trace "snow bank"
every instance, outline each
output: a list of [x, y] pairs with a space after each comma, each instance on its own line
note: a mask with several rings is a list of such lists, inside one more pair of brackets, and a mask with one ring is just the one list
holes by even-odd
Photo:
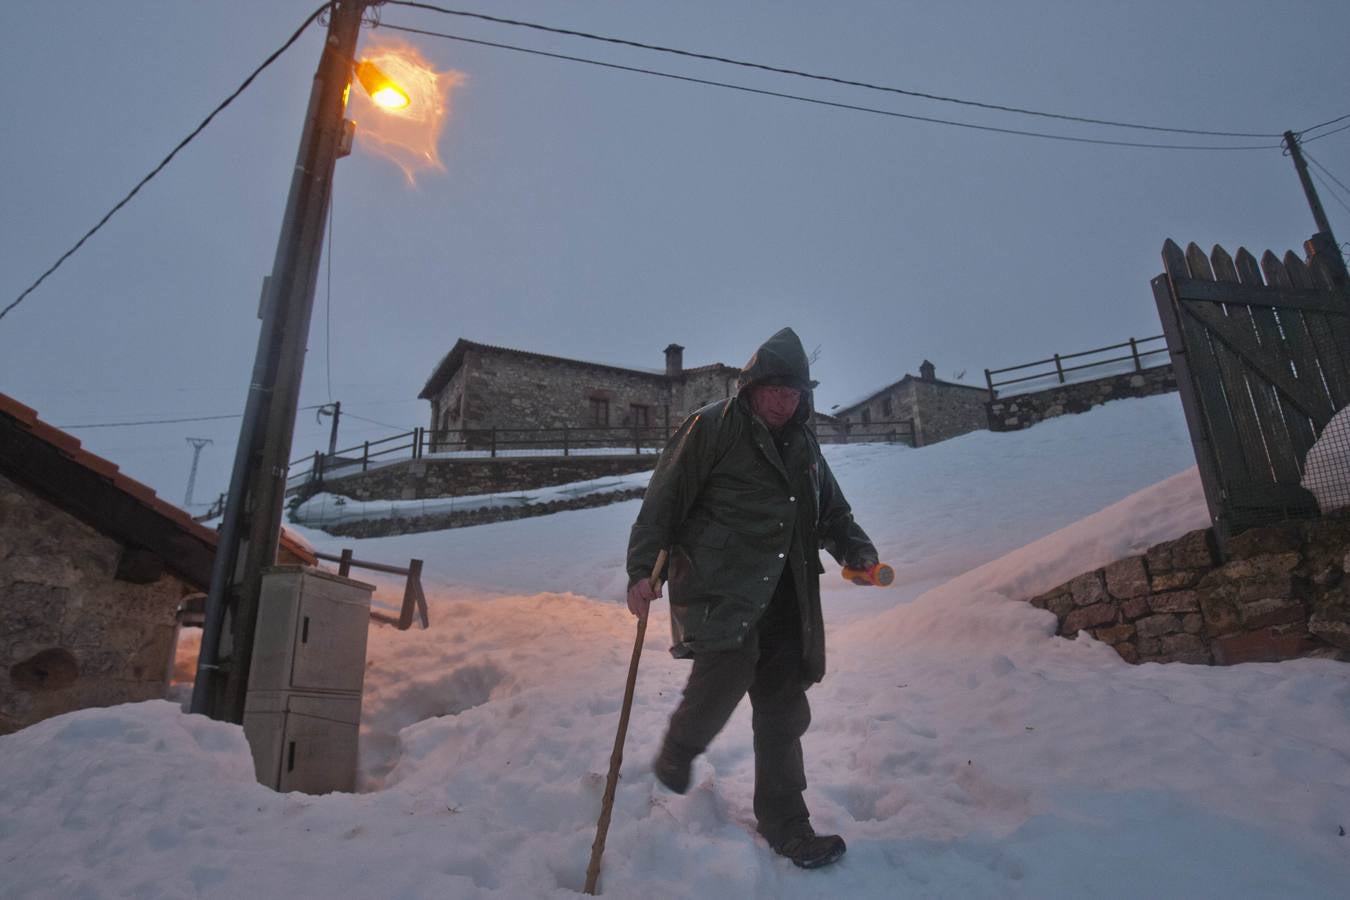
[[[692, 790], [680, 798], [656, 788], [647, 768], [689, 669], [667, 655], [668, 617], [658, 603], [648, 630], [600, 887], [606, 897], [896, 898], [1261, 897], [1339, 898], [1350, 875], [1350, 733], [1350, 666], [1320, 660], [1219, 668], [1125, 664], [1103, 643], [1052, 637], [1050, 615], [1015, 599], [1205, 523], [1192, 463], [1176, 397], [1119, 402], [1011, 435], [974, 435], [930, 448], [838, 447], [828, 453], [847, 495], [901, 577], [888, 591], [847, 586], [833, 568], [825, 577], [830, 675], [809, 693], [815, 721], [804, 742], [815, 825], [847, 836], [850, 853], [830, 871], [804, 874], [770, 853], [753, 832], [750, 712], [743, 707], [695, 768]], [[358, 559], [426, 559], [432, 629], [372, 628], [363, 719], [362, 788], [358, 795], [278, 795], [255, 784], [241, 731], [156, 702], [63, 715], [0, 740], [0, 897], [249, 897], [554, 898], [575, 896], [584, 878], [634, 634], [623, 596], [622, 550], [637, 504], [632, 503], [448, 532], [351, 542], [310, 535], [327, 553], [355, 543]], [[385, 578], [381, 588], [397, 596], [402, 584]]]

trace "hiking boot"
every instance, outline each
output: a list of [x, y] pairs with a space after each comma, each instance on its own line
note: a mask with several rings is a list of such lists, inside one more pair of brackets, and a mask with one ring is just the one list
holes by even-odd
[[665, 743], [653, 764], [653, 771], [658, 781], [665, 787], [674, 793], [682, 795], [687, 792], [691, 778], [692, 759], [688, 755], [672, 748], [669, 743]]
[[805, 869], [814, 869], [831, 864], [839, 860], [846, 852], [846, 842], [838, 835], [818, 835], [811, 831], [806, 831], [788, 838], [781, 843], [773, 846], [775, 852], [791, 860], [795, 866]]

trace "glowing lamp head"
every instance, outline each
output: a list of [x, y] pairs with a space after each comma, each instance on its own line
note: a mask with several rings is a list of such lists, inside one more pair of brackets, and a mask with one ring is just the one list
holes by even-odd
[[373, 63], [368, 60], [362, 60], [357, 65], [355, 71], [356, 76], [375, 104], [385, 109], [394, 110], [406, 108], [410, 102], [408, 94]]

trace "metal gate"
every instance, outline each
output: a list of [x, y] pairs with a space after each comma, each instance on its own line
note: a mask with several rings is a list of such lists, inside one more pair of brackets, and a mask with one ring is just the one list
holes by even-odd
[[1162, 249], [1165, 273], [1153, 279], [1152, 285], [1187, 419], [1212, 520], [1221, 541], [1254, 525], [1307, 516], [1350, 504], [1350, 342], [1350, 298], [1343, 264], [1335, 247], [1320, 234], [1308, 243], [1309, 261], [1290, 251], [1281, 259], [1267, 250], [1259, 262], [1243, 248], [1234, 257], [1217, 245], [1208, 257], [1192, 242], [1185, 252], [1169, 239]]

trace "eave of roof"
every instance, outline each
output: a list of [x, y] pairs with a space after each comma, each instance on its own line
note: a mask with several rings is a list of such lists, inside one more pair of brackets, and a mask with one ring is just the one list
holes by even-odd
[[[465, 356], [471, 350], [508, 354], [525, 358], [576, 365], [669, 381], [670, 377], [660, 370], [634, 368], [558, 356], [481, 343], [459, 338], [450, 350], [437, 365], [419, 394], [417, 399], [430, 399], [443, 389], [462, 365]], [[714, 363], [703, 366], [684, 369], [679, 377], [689, 374], [721, 370], [740, 372], [739, 368]]]
[[[103, 520], [108, 506], [95, 502], [73, 503], [73, 494], [83, 491], [100, 491], [115, 499], [119, 497], [143, 509], [168, 530], [158, 532], [169, 535], [166, 547], [153, 548], [169, 567], [203, 590], [207, 587], [218, 537], [215, 531], [193, 520], [188, 512], [158, 497], [152, 488], [120, 472], [118, 465], [82, 448], [79, 439], [41, 420], [33, 409], [0, 392], [0, 425], [11, 431], [0, 450], [0, 470], [31, 487], [99, 531], [117, 539], [126, 536], [111, 533], [108, 522]], [[24, 471], [25, 460], [44, 459], [50, 464], [69, 467], [68, 476], [53, 484], [33, 485], [33, 473]], [[308, 565], [318, 564], [313, 552], [283, 529], [280, 543]], [[24, 437], [31, 443], [25, 456]]]

